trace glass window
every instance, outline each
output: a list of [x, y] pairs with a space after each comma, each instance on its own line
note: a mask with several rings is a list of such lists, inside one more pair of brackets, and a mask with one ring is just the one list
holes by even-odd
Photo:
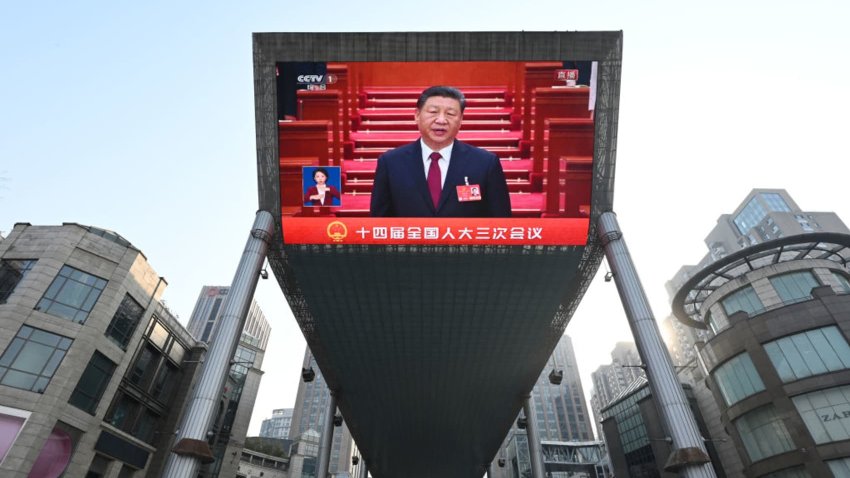
[[835, 477], [850, 477], [850, 458], [843, 458], [839, 459], [826, 461], [826, 463]]
[[745, 352], [736, 356], [719, 367], [713, 372], [714, 378], [718, 386], [719, 390], [727, 405], [731, 405], [751, 395], [764, 390], [764, 385], [750, 358], [749, 354]]
[[788, 382], [814, 375], [850, 368], [850, 346], [836, 326], [822, 327], [766, 343], [764, 348], [783, 382]]
[[161, 357], [154, 347], [147, 343], [139, 353], [135, 361], [132, 365], [128, 374], [129, 381], [141, 388], [146, 390], [151, 378], [156, 370], [158, 361]]
[[792, 398], [793, 402], [815, 442], [821, 444], [850, 439], [850, 385], [803, 394]]
[[133, 436], [147, 442], [151, 442], [154, 437], [155, 428], [160, 417], [149, 409], [145, 409], [141, 414], [135, 424], [131, 432]]
[[0, 263], [0, 304], [5, 303], [16, 287], [18, 283], [22, 280], [28, 271], [31, 270], [37, 260], [2, 260]]
[[207, 322], [204, 329], [202, 334], [201, 341], [206, 342], [210, 339], [213, 328], [216, 322], [218, 316], [218, 312], [222, 302], [222, 298], [217, 298], [214, 303], [211, 311], [208, 317]]
[[248, 371], [253, 365], [256, 358], [256, 351], [247, 348], [240, 345], [237, 348], [233, 358], [233, 363], [231, 367], [231, 376], [238, 382], [245, 379], [244, 378]]
[[172, 343], [169, 353], [169, 355], [174, 362], [178, 364], [181, 364], [184, 357], [186, 353], [186, 349], [178, 342], [175, 339]]
[[754, 196], [734, 219], [734, 222], [742, 235], [746, 235], [748, 231], [762, 220], [766, 214], [763, 207], [762, 207]]
[[713, 314], [710, 309], [706, 314], [705, 319], [713, 333], [716, 334], [729, 326], [729, 322], [727, 317], [722, 314]]
[[[764, 475], [760, 478], [811, 478], [811, 475], [806, 471], [804, 467], [796, 467], [778, 471], [767, 475]], [[838, 476], [850, 476], [850, 475], [835, 475]]]
[[[780, 194], [774, 193], [762, 193], [757, 196], [753, 197], [733, 220], [741, 234], [747, 235], [748, 231], [762, 221], [769, 211], [790, 212], [790, 208]], [[759, 200], [759, 195], [767, 207], [767, 211], [762, 205]]]
[[123, 299], [104, 334], [125, 350], [144, 312], [144, 308], [127, 293]]
[[761, 195], [763, 199], [767, 205], [770, 211], [786, 212], [790, 212], [791, 210], [787, 203], [785, 201], [780, 194], [774, 193], [762, 193]]
[[93, 415], [94, 415], [103, 393], [108, 385], [116, 366], [116, 364], [111, 361], [105, 356], [99, 352], [95, 351], [80, 379], [69, 400], [69, 403]]
[[727, 315], [731, 315], [739, 311], [747, 312], [751, 316], [755, 315], [764, 311], [764, 306], [751, 286], [746, 286], [730, 294], [722, 300], [723, 307]]
[[118, 400], [113, 406], [113, 409], [107, 420], [111, 425], [123, 430], [127, 430], [137, 414], [139, 407], [139, 403], [129, 396], [122, 394]]
[[71, 344], [71, 339], [27, 326], [22, 326], [0, 358], [0, 383], [11, 387], [43, 393]]
[[166, 343], [168, 339], [169, 334], [166, 328], [160, 323], [157, 320], [154, 324], [149, 337], [150, 341], [157, 345], [160, 349], [165, 350]]
[[795, 447], [782, 420], [776, 413], [773, 405], [768, 405], [752, 411], [740, 417], [734, 423], [751, 461], [753, 462], [794, 449]]
[[820, 285], [815, 278], [811, 271], [799, 271], [768, 278], [784, 304], [791, 304], [812, 298], [811, 289]]
[[179, 380], [178, 375], [180, 370], [167, 363], [160, 367], [160, 369], [154, 382], [154, 386], [152, 392], [153, 396], [161, 401], [168, 402], [175, 385]]
[[37, 305], [36, 309], [54, 315], [66, 318], [78, 323], [84, 323], [106, 285], [107, 281], [66, 265], [61, 270]]
[[850, 293], [850, 281], [848, 281], [847, 277], [840, 273], [832, 272], [833, 276], [839, 284], [841, 292]]

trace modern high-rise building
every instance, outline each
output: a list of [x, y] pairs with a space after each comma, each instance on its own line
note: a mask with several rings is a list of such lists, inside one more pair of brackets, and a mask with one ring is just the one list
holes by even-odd
[[[261, 367], [271, 328], [262, 311], [253, 299], [231, 363], [219, 414], [214, 425], [211, 449], [216, 462], [202, 466], [201, 477], [228, 477], [235, 476], [263, 373]], [[200, 293], [187, 328], [196, 338], [205, 343], [215, 340], [215, 335], [220, 322], [223, 305], [229, 291], [229, 287], [213, 286], [204, 286]]]
[[[308, 346], [305, 350], [304, 368], [312, 368], [315, 374], [314, 380], [306, 382], [299, 376], [299, 384], [289, 437], [288, 438], [296, 442], [305, 432], [312, 431], [321, 436], [327, 416], [327, 410], [330, 398], [330, 392], [318, 366]], [[329, 473], [351, 473], [352, 467], [353, 440], [344, 420], [341, 426], [335, 427], [332, 445]]]
[[668, 285], [676, 318], [685, 326], [701, 330], [705, 339], [683, 347], [695, 347], [697, 371], [693, 383], [694, 395], [704, 395], [712, 404], [714, 418], [705, 420], [728, 476], [813, 477], [850, 476], [850, 428], [847, 424], [850, 407], [850, 311], [850, 231], [833, 212], [803, 212], [784, 190], [759, 189], [752, 191], [732, 214], [722, 216], [705, 241], [710, 251], [698, 266], [684, 267]]
[[628, 342], [618, 342], [611, 353], [612, 364], [601, 365], [591, 375], [593, 386], [591, 393], [591, 405], [600, 438], [602, 435], [599, 426], [601, 419], [600, 410], [609, 404], [639, 378], [645, 376], [642, 366], [642, 362], [634, 343]]
[[158, 476], [173, 444], [174, 434], [204, 348], [196, 341], [160, 301], [167, 282], [153, 270], [142, 252], [116, 233], [94, 227], [68, 223], [61, 226], [34, 226], [19, 222], [0, 246], [0, 476], [18, 478], [31, 477], [129, 477]]
[[290, 434], [294, 409], [288, 408], [286, 409], [277, 409], [273, 410], [272, 417], [262, 421], [261, 428], [259, 436], [269, 438], [288, 439]]
[[[532, 398], [538, 434], [541, 440], [562, 441], [588, 441], [594, 438], [590, 417], [585, 400], [572, 341], [569, 336], [563, 335], [539, 377], [532, 392]], [[561, 384], [555, 384], [550, 381], [550, 375], [554, 371], [563, 373]]]
[[[536, 382], [531, 394], [537, 431], [540, 440], [551, 443], [554, 448], [558, 442], [591, 442], [594, 436], [572, 342], [569, 336], [564, 335], [559, 341]], [[495, 476], [515, 477], [520, 475], [521, 471], [530, 466], [527, 460], [528, 453], [527, 448], [526, 431], [518, 428], [515, 422], [508, 434], [492, 468]], [[506, 459], [506, 470], [498, 470], [498, 458]], [[553, 373], [561, 377], [561, 383], [554, 383], [550, 377]]]
[[711, 336], [709, 331], [686, 326], [671, 314], [659, 322], [659, 327], [675, 367], [680, 368], [687, 367], [694, 363], [696, 359], [696, 344], [704, 342]]

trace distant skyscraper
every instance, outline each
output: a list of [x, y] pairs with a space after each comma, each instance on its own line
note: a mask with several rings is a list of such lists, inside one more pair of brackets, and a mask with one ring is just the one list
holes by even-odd
[[[574, 350], [570, 336], [563, 335], [541, 373], [531, 393], [538, 435], [541, 441], [558, 442], [592, 441], [594, 436], [585, 399]], [[496, 458], [517, 457], [517, 447], [522, 448], [519, 452], [521, 463], [514, 463], [506, 468], [497, 469], [497, 465], [493, 465], [492, 470], [495, 477], [513, 477], [512, 466], [521, 468], [529, 466], [527, 462], [527, 442], [525, 430], [519, 430], [515, 421]], [[549, 376], [553, 370], [563, 371], [563, 378], [561, 384], [557, 385], [551, 383]], [[516, 435], [520, 436], [517, 441]]]
[[[328, 387], [314, 358], [308, 346], [305, 350], [304, 367], [312, 367], [316, 377], [310, 382], [305, 382], [299, 376], [299, 384], [289, 437], [292, 440], [297, 440], [304, 433], [311, 430], [321, 435], [325, 422], [330, 395]], [[344, 421], [341, 427], [334, 427], [334, 433], [329, 470], [330, 473], [337, 473], [350, 472], [352, 465], [351, 459], [352, 453], [352, 439], [347, 426]]]
[[691, 366], [696, 358], [696, 344], [707, 340], [711, 335], [710, 331], [686, 326], [676, 319], [673, 315], [670, 315], [660, 322], [659, 326], [671, 357], [673, 361], [674, 366], [682, 367]]
[[[535, 384], [532, 394], [540, 440], [567, 441], [584, 441], [593, 439], [593, 433], [583, 391], [574, 350], [570, 337], [563, 335]], [[563, 370], [563, 379], [560, 385], [550, 383], [549, 375], [552, 370]]]
[[645, 376], [643, 369], [640, 367], [642, 363], [635, 344], [631, 342], [618, 342], [611, 353], [612, 363], [598, 367], [591, 375], [593, 382], [593, 388], [591, 394], [591, 403], [597, 427], [601, 419], [600, 410], [609, 404], [638, 378]]
[[[235, 352], [225, 388], [222, 411], [217, 418], [213, 430], [216, 435], [212, 448], [216, 461], [203, 467], [202, 476], [209, 477], [226, 477], [235, 476], [238, 460], [225, 459], [230, 456], [241, 456], [242, 449], [259, 387], [262, 373], [260, 369], [271, 329], [269, 324], [256, 302], [252, 300], [241, 336]], [[229, 291], [229, 287], [207, 286], [203, 287], [187, 327], [190, 333], [203, 343], [214, 339], [221, 315], [223, 303]]]
[[272, 417], [268, 419], [263, 420], [261, 426], [260, 437], [283, 439], [289, 439], [290, 432], [294, 408], [288, 408], [286, 409], [277, 409], [273, 410]]

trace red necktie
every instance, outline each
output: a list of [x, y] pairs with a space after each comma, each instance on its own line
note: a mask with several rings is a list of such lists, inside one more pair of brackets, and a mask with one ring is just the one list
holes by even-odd
[[442, 188], [441, 173], [438, 161], [441, 157], [440, 153], [434, 152], [429, 157], [431, 161], [428, 172], [427, 178], [427, 182], [430, 193], [435, 209], [438, 207]]

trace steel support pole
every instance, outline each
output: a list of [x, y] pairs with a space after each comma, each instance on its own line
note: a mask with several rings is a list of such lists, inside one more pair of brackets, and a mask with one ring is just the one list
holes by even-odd
[[265, 211], [259, 211], [257, 215], [223, 306], [217, 330], [211, 341], [190, 400], [184, 413], [177, 433], [178, 440], [167, 460], [162, 476], [166, 478], [196, 478], [201, 462], [209, 462], [213, 459], [207, 440], [211, 425], [215, 417], [222, 391], [234, 352], [241, 334], [271, 239], [274, 225], [273, 215]]
[[364, 458], [361, 453], [360, 467], [359, 478], [368, 478], [368, 469]]
[[530, 463], [531, 463], [532, 478], [545, 478], [545, 471], [542, 458], [543, 455], [541, 443], [537, 431], [537, 425], [536, 418], [534, 414], [530, 395], [523, 400], [523, 411], [527, 422], [526, 427]]
[[649, 386], [664, 426], [672, 441], [673, 450], [665, 465], [665, 471], [678, 472], [685, 478], [715, 478], [715, 474], [706, 451], [706, 447], [673, 366], [672, 361], [662, 339], [659, 329], [616, 219], [614, 212], [604, 212], [598, 221], [598, 233], [604, 247], [606, 256], [638, 350], [645, 365]]
[[331, 451], [334, 431], [334, 419], [336, 412], [336, 399], [335, 395], [332, 391], [329, 398], [329, 402], [318, 452], [317, 465], [317, 471], [316, 478], [327, 478], [328, 474], [331, 455]]

